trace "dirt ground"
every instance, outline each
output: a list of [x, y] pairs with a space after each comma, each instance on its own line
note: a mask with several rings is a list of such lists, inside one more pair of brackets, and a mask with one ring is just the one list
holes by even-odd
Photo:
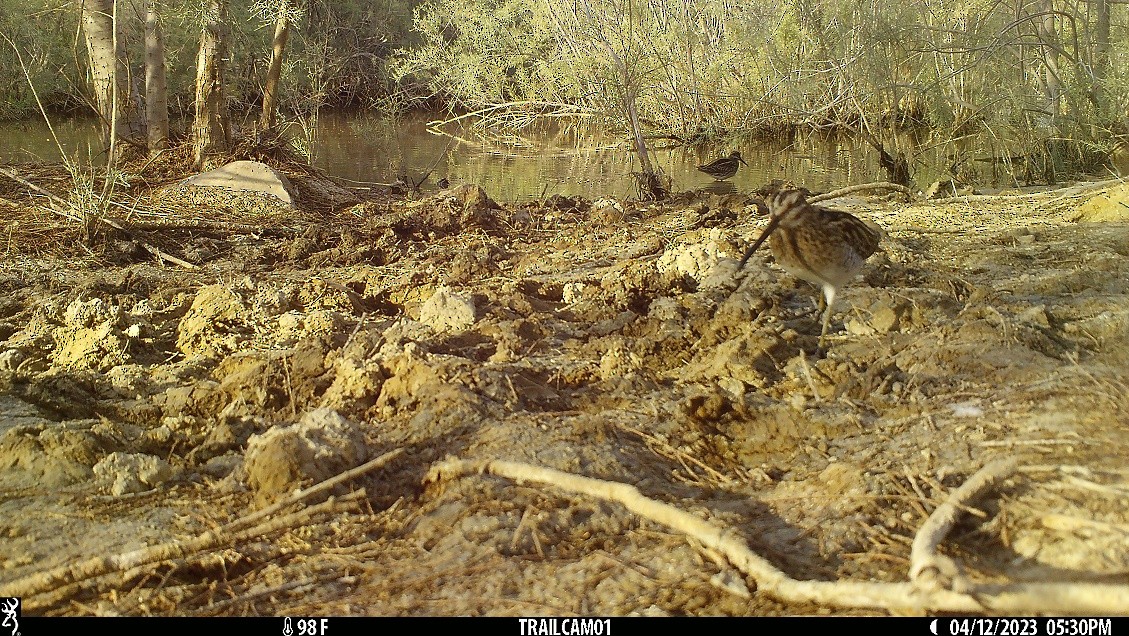
[[[345, 193], [332, 211], [287, 214], [232, 205], [220, 218], [185, 205], [172, 219], [204, 222], [107, 233], [90, 245], [37, 255], [9, 240], [0, 285], [0, 591], [23, 596], [27, 615], [704, 615], [885, 614], [884, 609], [780, 603], [709, 548], [612, 502], [485, 474], [426, 484], [428, 469], [445, 458], [512, 460], [637, 487], [642, 494], [731, 530], [776, 567], [798, 580], [906, 582], [911, 541], [931, 511], [993, 457], [1022, 455], [1021, 470], [979, 499], [942, 544], [972, 581], [1129, 583], [1129, 223], [1076, 221], [1093, 192], [1074, 191], [919, 202], [853, 195], [827, 203], [880, 224], [887, 234], [861, 276], [840, 293], [826, 350], [817, 348], [816, 290], [778, 269], [765, 249], [737, 276], [735, 262], [766, 222], [745, 194], [686, 193], [665, 204], [553, 198], [541, 205], [496, 206], [473, 187], [431, 196], [372, 195], [357, 204]], [[384, 467], [340, 486], [335, 499], [266, 527], [134, 567], [31, 586], [37, 575], [58, 567], [221, 532], [290, 493], [398, 448], [403, 450]], [[156, 259], [144, 243], [200, 266], [193, 270]]]

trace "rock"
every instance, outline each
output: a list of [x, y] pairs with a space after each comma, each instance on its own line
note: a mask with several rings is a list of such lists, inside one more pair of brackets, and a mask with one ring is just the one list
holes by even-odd
[[869, 324], [877, 333], [887, 333], [896, 328], [898, 321], [898, 313], [895, 309], [888, 305], [883, 304], [874, 308]]
[[243, 160], [232, 162], [216, 169], [191, 176], [179, 182], [178, 187], [211, 187], [252, 192], [258, 192], [275, 197], [288, 207], [293, 207], [293, 199], [291, 195], [291, 186], [286, 177], [269, 166], [260, 162]]
[[853, 335], [863, 335], [884, 334], [898, 330], [903, 308], [897, 305], [891, 305], [892, 301], [878, 300], [871, 304], [867, 311], [863, 313], [862, 317], [850, 317], [845, 322], [846, 331]]
[[229, 453], [208, 459], [202, 468], [202, 472], [207, 475], [217, 479], [221, 479], [227, 476], [237, 469], [242, 464], [243, 459], [240, 455], [233, 453]]
[[164, 460], [154, 455], [113, 452], [93, 466], [94, 476], [112, 496], [118, 496], [150, 490], [168, 480], [173, 474], [172, 467]]
[[220, 285], [208, 285], [198, 290], [190, 308], [177, 326], [177, 348], [187, 357], [199, 356], [217, 358], [240, 349], [244, 340], [254, 329], [247, 323], [249, 311], [242, 298], [230, 288]]
[[0, 371], [11, 372], [15, 372], [18, 368], [20, 363], [25, 359], [25, 355], [19, 349], [9, 349], [0, 353]]
[[460, 331], [474, 324], [476, 309], [472, 299], [464, 295], [455, 293], [445, 286], [441, 286], [436, 291], [421, 308], [419, 321], [429, 326], [436, 331]]
[[976, 418], [983, 417], [985, 411], [979, 405], [976, 400], [967, 400], [962, 402], [950, 404], [948, 406], [954, 417], [961, 418]]
[[378, 359], [374, 359], [367, 355], [368, 351], [358, 351], [354, 349], [341, 355], [332, 366], [334, 380], [322, 396], [321, 406], [348, 412], [363, 411], [375, 403], [379, 395], [385, 376]]
[[[6, 479], [16, 478], [35, 487], [61, 487], [88, 480], [92, 475], [92, 467], [105, 452], [97, 436], [85, 430], [64, 430], [35, 415], [39, 411], [34, 407], [21, 401], [6, 399], [0, 401], [0, 431], [0, 474]], [[13, 418], [12, 406], [18, 419]]]
[[622, 205], [617, 200], [604, 198], [594, 201], [590, 209], [590, 215], [593, 220], [607, 224], [613, 224], [621, 222], [625, 218], [626, 214]]
[[105, 370], [129, 360], [128, 342], [120, 328], [121, 312], [119, 307], [107, 304], [97, 297], [87, 301], [75, 300], [68, 305], [64, 314], [64, 324], [51, 332], [56, 346], [50, 355], [55, 365], [71, 368], [86, 368], [98, 370]]
[[623, 341], [617, 341], [601, 356], [599, 368], [600, 377], [605, 380], [617, 377], [625, 377], [637, 371], [643, 367], [643, 360], [639, 355], [629, 350]]
[[1019, 319], [1032, 324], [1045, 328], [1050, 328], [1051, 326], [1044, 304], [1030, 307], [1023, 311], [1018, 316]]
[[117, 321], [120, 311], [118, 307], [107, 305], [101, 298], [93, 298], [87, 301], [75, 300], [69, 304], [64, 313], [64, 320], [68, 327], [91, 327], [106, 322]]
[[698, 243], [679, 245], [665, 250], [658, 260], [656, 266], [659, 272], [664, 273], [674, 272], [680, 275], [685, 275], [700, 281], [706, 279], [718, 265], [720, 259], [727, 255], [717, 241], [711, 240]]
[[306, 413], [296, 424], [275, 426], [262, 434], [252, 436], [248, 441], [244, 462], [247, 484], [256, 494], [258, 505], [265, 506], [289, 494], [296, 489], [317, 483], [358, 465], [367, 459], [368, 453], [361, 428], [331, 409], [320, 408]]
[[562, 289], [562, 299], [565, 303], [570, 305], [582, 301], [588, 286], [582, 282], [567, 282]]

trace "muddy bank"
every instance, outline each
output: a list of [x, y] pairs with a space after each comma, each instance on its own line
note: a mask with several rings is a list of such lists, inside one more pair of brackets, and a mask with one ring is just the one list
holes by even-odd
[[882, 225], [888, 235], [860, 278], [840, 293], [827, 350], [819, 350], [814, 288], [787, 275], [759, 252], [738, 277], [735, 262], [765, 221], [746, 196], [689, 196], [665, 206], [607, 199], [555, 201], [551, 206], [500, 206], [476, 189], [428, 198], [386, 197], [349, 205], [317, 218], [224, 218], [271, 231], [164, 228], [145, 239], [200, 266], [189, 271], [121, 246], [78, 258], [11, 258], [0, 271], [0, 587], [78, 559], [196, 537], [287, 497], [290, 493], [397, 448], [403, 452], [381, 470], [335, 490], [340, 498], [363, 486], [364, 496], [259, 536], [233, 540], [200, 552], [25, 597], [25, 612], [54, 614], [779, 614], [859, 611], [778, 603], [706, 548], [615, 504], [486, 476], [425, 487], [427, 469], [445, 457], [514, 460], [635, 486], [644, 494], [729, 528], [789, 576], [806, 580], [904, 581], [913, 534], [945, 496], [992, 458], [1022, 453], [1025, 470], [996, 488], [944, 543], [970, 580], [1126, 582], [1129, 566], [1126, 460], [1129, 456], [1129, 223], [1074, 221], [1087, 196], [1043, 196], [917, 203], [849, 197], [832, 203]]

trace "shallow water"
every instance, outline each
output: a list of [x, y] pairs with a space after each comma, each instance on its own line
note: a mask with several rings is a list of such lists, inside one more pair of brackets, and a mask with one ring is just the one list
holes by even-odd
[[[482, 185], [493, 197], [509, 201], [533, 200], [552, 193], [589, 197], [635, 195], [635, 184], [630, 172], [641, 170], [626, 142], [607, 133], [581, 126], [547, 126], [486, 140], [472, 129], [449, 125], [441, 128], [445, 135], [428, 131], [427, 118], [417, 115], [395, 123], [383, 118], [333, 114], [320, 116], [314, 162], [334, 174], [353, 180], [389, 183], [405, 172], [414, 181], [431, 171], [426, 187], [445, 176], [453, 183], [473, 182]], [[655, 141], [654, 163], [672, 178], [674, 191], [704, 188], [725, 191], [753, 189], [776, 178], [791, 180], [813, 189], [825, 189], [877, 179], [881, 173], [868, 156], [855, 148], [821, 140], [810, 144], [758, 142], [710, 148], [665, 148]], [[695, 168], [733, 151], [740, 150], [746, 162], [732, 179], [720, 183]]]
[[[625, 140], [583, 124], [541, 125], [510, 133], [483, 133], [468, 126], [450, 125], [429, 129], [428, 121], [439, 116], [420, 113], [397, 119], [360, 113], [328, 113], [319, 114], [315, 124], [291, 124], [286, 133], [312, 151], [313, 163], [332, 174], [364, 185], [392, 183], [401, 174], [416, 182], [430, 172], [421, 189], [430, 190], [444, 176], [452, 183], [480, 183], [494, 199], [518, 202], [539, 199], [548, 194], [580, 195], [588, 198], [634, 196], [635, 188], [631, 172], [640, 170]], [[654, 161], [672, 180], [673, 191], [705, 188], [720, 192], [754, 189], [774, 179], [784, 179], [818, 191], [886, 178], [872, 152], [849, 141], [835, 141], [816, 137], [779, 141], [751, 141], [712, 147], [662, 147], [670, 141], [654, 140]], [[59, 161], [60, 155], [46, 124], [40, 120], [0, 123], [0, 162], [27, 161]], [[80, 162], [103, 161], [95, 119], [73, 118], [54, 122], [55, 132], [67, 156]], [[721, 183], [694, 168], [737, 149], [747, 161], [733, 178]], [[914, 169], [917, 182], [926, 184], [939, 176], [942, 171], [918, 164]]]

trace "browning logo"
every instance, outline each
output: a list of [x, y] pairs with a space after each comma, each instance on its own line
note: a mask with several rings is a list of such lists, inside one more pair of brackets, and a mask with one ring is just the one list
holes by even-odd
[[21, 603], [19, 598], [9, 597], [0, 597], [0, 616], [2, 616], [0, 636], [20, 636], [19, 621], [21, 614]]

